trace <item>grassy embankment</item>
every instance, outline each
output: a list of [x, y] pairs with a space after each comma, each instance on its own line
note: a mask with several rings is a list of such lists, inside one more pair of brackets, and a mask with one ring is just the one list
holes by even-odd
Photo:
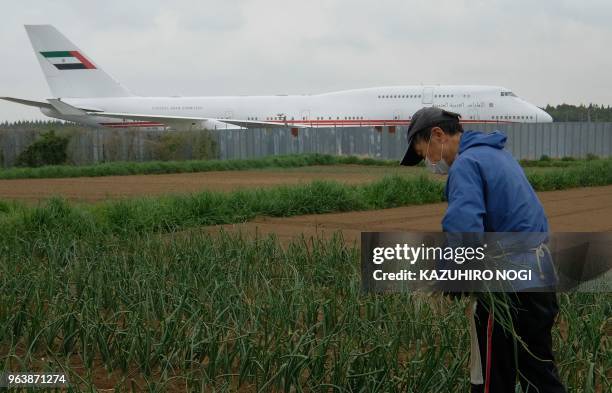
[[[399, 166], [398, 160], [384, 160], [351, 156], [338, 156], [322, 154], [302, 154], [297, 155], [273, 156], [253, 159], [167, 161], [129, 162], [111, 162], [82, 166], [64, 165], [46, 166], [31, 168], [14, 167], [0, 170], [0, 179], [51, 178], [88, 177], [180, 173], [188, 173], [214, 171], [243, 170], [267, 168], [290, 168], [319, 165], [334, 165], [351, 164], [381, 166]], [[585, 160], [543, 158], [539, 160], [521, 160], [521, 164], [525, 167], [546, 167], [561, 168], [575, 166], [585, 162]]]

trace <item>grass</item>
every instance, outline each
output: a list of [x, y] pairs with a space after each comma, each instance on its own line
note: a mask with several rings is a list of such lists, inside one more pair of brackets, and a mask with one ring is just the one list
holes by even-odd
[[[0, 169], [0, 179], [53, 178], [88, 177], [160, 174], [205, 172], [210, 171], [225, 171], [232, 170], [294, 168], [311, 166], [351, 164], [370, 166], [400, 167], [398, 160], [384, 160], [351, 156], [341, 156], [313, 153], [315, 154], [306, 154], [275, 156], [251, 159], [217, 160], [158, 161], [138, 162], [110, 162], [84, 166], [62, 165], [50, 166]], [[552, 159], [544, 156], [539, 160], [520, 160], [522, 167], [541, 167], [562, 168], [573, 167], [589, 161], [599, 161], [598, 157], [590, 156], [586, 159]]]
[[[0, 370], [62, 370], [68, 373], [76, 391], [90, 391], [104, 388], [119, 391], [230, 391], [423, 392], [468, 391], [469, 330], [464, 311], [466, 302], [421, 297], [408, 294], [366, 295], [360, 292], [359, 250], [345, 245], [342, 239], [297, 241], [284, 250], [273, 237], [251, 240], [228, 234], [212, 237], [199, 233], [165, 237], [134, 232], [122, 235], [92, 234], [76, 239], [64, 231], [47, 231], [33, 242], [22, 235], [0, 238], [0, 296]], [[605, 327], [611, 311], [610, 293], [561, 295], [561, 311], [554, 337], [557, 363], [570, 392], [609, 391], [611, 384], [605, 373], [612, 367], [612, 357]]]
[[372, 159], [353, 156], [337, 156], [322, 154], [304, 154], [298, 155], [272, 156], [252, 159], [216, 160], [159, 161], [137, 162], [113, 162], [84, 166], [61, 165], [53, 166], [45, 166], [33, 168], [12, 168], [0, 170], [0, 179], [52, 178], [115, 176], [149, 174], [187, 173], [196, 172], [239, 170], [267, 168], [285, 168], [324, 165], [352, 164], [386, 166], [398, 166], [397, 161]]
[[528, 179], [536, 191], [562, 190], [561, 189], [580, 187], [599, 186], [612, 184], [612, 159], [606, 160], [598, 160], [586, 161], [576, 165], [564, 168], [560, 168], [555, 170], [537, 171], [526, 170]]
[[240, 190], [228, 193], [206, 191], [194, 194], [110, 201], [92, 205], [71, 205], [62, 199], [54, 198], [42, 205], [30, 208], [14, 203], [0, 205], [0, 235], [4, 230], [35, 234], [44, 231], [68, 231], [77, 236], [93, 232], [109, 233], [152, 232], [169, 232], [190, 227], [243, 222], [260, 215], [280, 217], [308, 214], [379, 209], [414, 204], [421, 204], [443, 201], [443, 184], [427, 177], [409, 177], [391, 176], [370, 184], [350, 185], [327, 181], [317, 181], [302, 185], [280, 186], [272, 188]]

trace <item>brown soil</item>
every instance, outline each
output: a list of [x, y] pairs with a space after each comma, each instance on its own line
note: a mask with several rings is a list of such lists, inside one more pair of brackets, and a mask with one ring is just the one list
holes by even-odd
[[422, 172], [421, 168], [382, 167], [355, 165], [338, 165], [334, 166], [317, 166], [281, 169], [269, 169], [238, 171], [221, 171], [173, 174], [89, 177], [46, 179], [26, 179], [0, 180], [0, 199], [10, 199], [24, 201], [30, 204], [58, 195], [72, 201], [93, 202], [110, 199], [168, 194], [191, 193], [205, 190], [222, 191], [229, 191], [242, 188], [268, 187], [283, 184], [307, 183], [316, 180], [334, 180], [349, 184], [370, 182], [390, 174], [408, 174]]
[[[359, 242], [361, 231], [440, 231], [440, 223], [447, 205], [445, 202], [420, 206], [412, 206], [372, 211], [337, 213], [279, 218], [260, 217], [248, 223], [223, 225], [205, 228], [213, 233], [222, 228], [227, 231], [241, 231], [250, 235], [266, 235], [273, 232], [284, 244], [302, 233], [306, 236], [328, 236], [340, 229], [346, 242]], [[583, 188], [560, 191], [540, 192], [538, 195], [544, 206], [549, 222], [551, 231], [562, 232], [585, 232], [612, 231], [612, 185], [602, 187]]]

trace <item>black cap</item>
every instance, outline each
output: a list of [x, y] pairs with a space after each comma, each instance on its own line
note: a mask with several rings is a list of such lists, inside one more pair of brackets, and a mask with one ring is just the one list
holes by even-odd
[[407, 132], [407, 139], [408, 141], [407, 150], [404, 156], [400, 162], [400, 165], [411, 166], [418, 164], [423, 159], [414, 151], [412, 143], [415, 134], [425, 129], [432, 127], [441, 122], [451, 120], [459, 120], [460, 116], [459, 114], [434, 107], [424, 107], [416, 112], [412, 117], [410, 125]]

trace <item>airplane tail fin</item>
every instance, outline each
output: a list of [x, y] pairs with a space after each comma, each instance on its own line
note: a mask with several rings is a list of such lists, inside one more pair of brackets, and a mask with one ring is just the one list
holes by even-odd
[[89, 58], [75, 45], [51, 25], [26, 25], [25, 28], [53, 96], [61, 98], [68, 97], [80, 98], [113, 97], [123, 97], [132, 95], [128, 90], [116, 81]]

